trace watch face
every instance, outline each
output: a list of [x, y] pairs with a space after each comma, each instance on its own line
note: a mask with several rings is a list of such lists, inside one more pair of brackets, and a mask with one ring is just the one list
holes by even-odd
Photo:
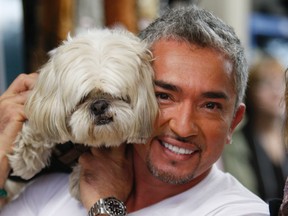
[[123, 202], [120, 201], [114, 198], [107, 198], [106, 200], [105, 198], [105, 201], [104, 205], [107, 212], [109, 212], [110, 215], [121, 216], [126, 215], [126, 208]]

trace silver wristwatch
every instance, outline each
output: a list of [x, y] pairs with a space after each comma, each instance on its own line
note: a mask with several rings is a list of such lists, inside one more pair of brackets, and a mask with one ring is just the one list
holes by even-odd
[[88, 216], [109, 215], [110, 216], [125, 216], [127, 215], [126, 208], [125, 204], [121, 201], [113, 197], [109, 197], [107, 198], [101, 199], [96, 202], [91, 208], [88, 213]]

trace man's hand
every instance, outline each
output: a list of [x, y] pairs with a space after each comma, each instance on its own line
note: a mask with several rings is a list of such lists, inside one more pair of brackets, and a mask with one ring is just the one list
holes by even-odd
[[29, 93], [32, 89], [39, 74], [34, 73], [28, 75], [26, 74], [22, 74], [17, 77], [10, 86], [0, 97], [0, 188], [2, 188], [6, 180], [9, 170], [8, 160], [6, 156], [7, 153], [11, 153], [12, 149], [12, 145], [19, 131], [21, 130], [23, 123], [26, 119], [24, 112], [24, 104], [27, 99]]
[[80, 192], [81, 200], [86, 209], [89, 210], [93, 204], [101, 198], [104, 198], [112, 196], [117, 198], [125, 202], [127, 199], [131, 191], [133, 183], [132, 154], [132, 145], [128, 145], [122, 144], [119, 148], [92, 148], [90, 153], [85, 153], [79, 158], [79, 162], [82, 168], [80, 180]]

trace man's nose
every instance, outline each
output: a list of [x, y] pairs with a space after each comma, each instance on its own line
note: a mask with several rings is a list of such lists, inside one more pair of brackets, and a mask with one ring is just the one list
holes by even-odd
[[197, 117], [193, 108], [188, 106], [184, 106], [180, 108], [182, 109], [177, 110], [180, 112], [175, 112], [169, 122], [169, 126], [172, 131], [176, 134], [181, 137], [188, 137], [197, 135], [199, 131], [199, 127], [197, 123]]

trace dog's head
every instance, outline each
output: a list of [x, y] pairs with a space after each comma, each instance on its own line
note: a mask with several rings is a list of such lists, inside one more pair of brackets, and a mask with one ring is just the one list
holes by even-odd
[[34, 126], [45, 138], [61, 142], [71, 141], [95, 146], [104, 145], [109, 146], [118, 145], [125, 141], [129, 143], [143, 143], [150, 137], [158, 108], [153, 85], [153, 71], [150, 64], [152, 59], [151, 54], [144, 43], [131, 33], [124, 30], [113, 30], [103, 29], [101, 30], [93, 30], [87, 33], [68, 39], [52, 53], [49, 61], [40, 71], [39, 79], [26, 105], [26, 113], [30, 124]]

